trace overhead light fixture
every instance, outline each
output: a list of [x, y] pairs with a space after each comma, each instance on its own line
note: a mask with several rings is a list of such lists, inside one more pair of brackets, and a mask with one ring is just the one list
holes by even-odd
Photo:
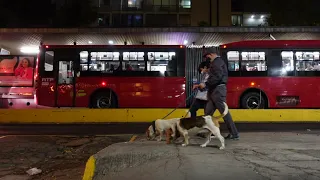
[[109, 44], [113, 44], [114, 42], [111, 40], [108, 41]]
[[25, 47], [21, 47], [20, 50], [22, 53], [31, 54], [35, 54], [39, 53], [40, 49], [39, 51], [39, 47], [33, 46], [23, 46]]
[[185, 45], [189, 42], [187, 40], [184, 40], [183, 44]]
[[260, 18], [263, 19], [264, 17], [262, 14]]
[[92, 41], [88, 41], [89, 45], [90, 44], [94, 43]]

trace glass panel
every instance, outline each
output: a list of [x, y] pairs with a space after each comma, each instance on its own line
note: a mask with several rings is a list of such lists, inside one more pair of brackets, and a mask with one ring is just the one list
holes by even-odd
[[174, 52], [148, 52], [148, 60], [157, 60], [155, 61], [162, 60], [167, 60], [165, 61], [169, 60], [169, 61], [173, 59], [174, 57], [175, 59], [176, 53]]
[[87, 71], [88, 69], [88, 55], [89, 55], [88, 51], [81, 51], [80, 54], [80, 71]]
[[142, 62], [136, 61], [126, 61], [128, 62], [123, 62], [123, 71], [144, 71], [145, 69], [145, 62], [143, 61], [144, 62], [140, 61]]
[[282, 53], [281, 51], [282, 63], [282, 70], [284, 74], [287, 71], [293, 71], [294, 69], [294, 65], [293, 52], [291, 51], [283, 51]]
[[53, 71], [54, 54], [54, 51], [46, 51], [45, 54], [45, 68], [44, 66], [45, 71], [49, 71], [47, 72]]
[[319, 56], [319, 52], [297, 52], [295, 53], [296, 59], [296, 70], [299, 71], [320, 71], [320, 65]]
[[241, 70], [244, 71], [265, 71], [267, 70], [265, 52], [243, 52], [241, 53], [242, 59], [242, 65]]
[[130, 61], [128, 60], [133, 61], [137, 60], [140, 61], [144, 61], [144, 52], [124, 52], [123, 55], [123, 60], [126, 61]]
[[71, 61], [59, 61], [59, 71], [58, 80], [58, 84], [73, 84], [73, 78], [74, 74], [73, 69], [73, 62]]
[[119, 60], [120, 53], [118, 52], [91, 52], [91, 61], [102, 60]]
[[166, 72], [176, 72], [177, 69], [176, 64], [176, 53], [174, 52], [148, 52], [148, 58], [147, 67], [147, 71], [158, 71], [163, 74]]
[[119, 62], [120, 57], [120, 53], [118, 52], [91, 52], [91, 60], [89, 64], [89, 71], [100, 71], [106, 73], [111, 73], [117, 70], [120, 66], [120, 60]]
[[227, 52], [228, 68], [229, 71], [239, 71], [239, 52], [237, 51], [230, 51], [228, 52]]
[[191, 8], [191, 0], [180, 0], [180, 6], [182, 6], [182, 8]]

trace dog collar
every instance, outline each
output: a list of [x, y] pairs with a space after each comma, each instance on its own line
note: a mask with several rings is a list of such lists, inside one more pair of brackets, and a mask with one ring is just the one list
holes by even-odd
[[155, 123], [155, 121], [152, 121], [152, 125], [154, 132], [156, 132]]

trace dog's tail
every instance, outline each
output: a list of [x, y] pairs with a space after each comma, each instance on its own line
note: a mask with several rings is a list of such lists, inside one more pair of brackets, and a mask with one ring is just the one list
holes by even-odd
[[222, 114], [216, 117], [213, 116], [212, 118], [214, 119], [212, 120], [216, 120], [224, 117], [228, 112], [229, 111], [228, 106], [225, 102], [223, 102], [224, 106], [225, 106], [224, 111]]

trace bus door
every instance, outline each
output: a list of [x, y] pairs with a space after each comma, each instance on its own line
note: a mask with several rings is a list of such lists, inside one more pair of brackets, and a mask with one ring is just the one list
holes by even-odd
[[79, 52], [75, 49], [68, 49], [64, 50], [61, 50], [55, 51], [55, 61], [54, 59], [55, 65], [55, 77], [56, 81], [55, 92], [55, 107], [73, 107], [75, 106], [76, 96], [76, 80], [77, 74], [79, 71], [79, 66], [80, 56]]

